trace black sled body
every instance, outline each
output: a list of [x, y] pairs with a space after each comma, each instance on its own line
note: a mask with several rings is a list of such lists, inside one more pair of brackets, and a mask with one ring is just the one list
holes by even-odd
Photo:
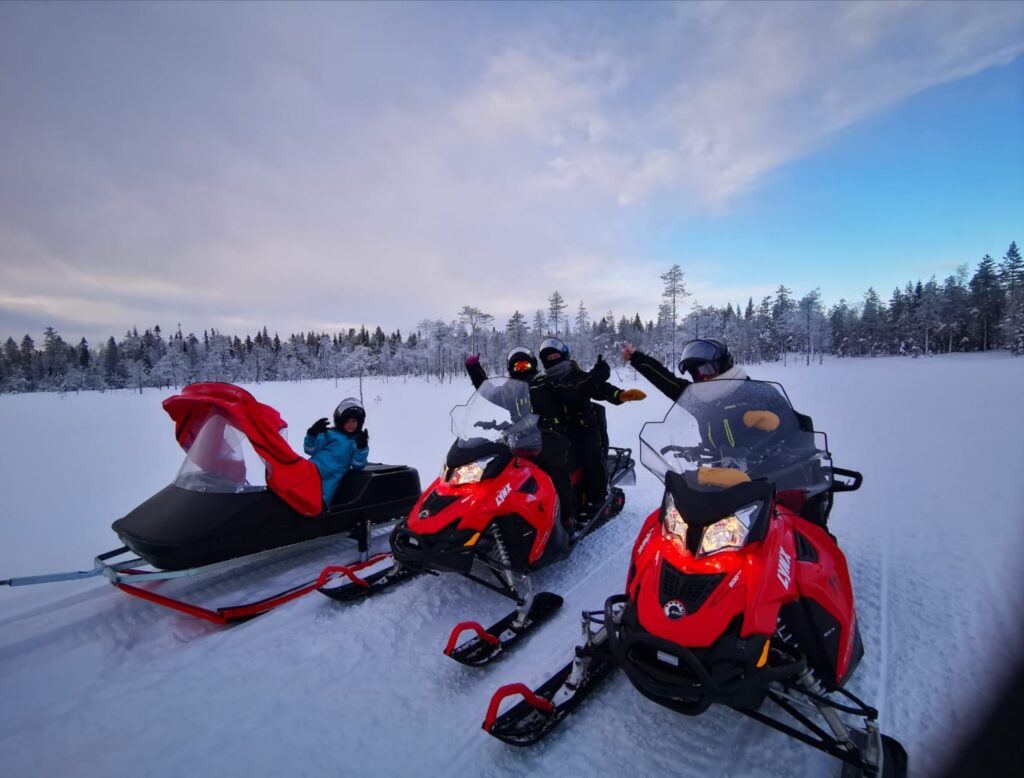
[[350, 471], [343, 477], [330, 507], [320, 515], [309, 517], [301, 515], [271, 490], [228, 493], [193, 491], [171, 484], [113, 523], [112, 528], [126, 546], [151, 565], [162, 570], [184, 570], [337, 534], [358, 532], [363, 527], [386, 523], [406, 516], [420, 497], [420, 482], [417, 470], [403, 465], [369, 464], [361, 471]]

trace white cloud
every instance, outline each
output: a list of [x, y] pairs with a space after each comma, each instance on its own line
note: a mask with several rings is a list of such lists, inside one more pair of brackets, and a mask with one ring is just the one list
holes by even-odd
[[[520, 6], [496, 28], [485, 11], [477, 29], [456, 5], [435, 9], [350, 6], [256, 6], [250, 15], [216, 9], [166, 7], [113, 20], [94, 10], [91, 36], [41, 38], [32, 32], [69, 7], [0, 7], [11, 31], [0, 35], [14, 80], [0, 81], [0, 109], [16, 119], [0, 128], [0, 282], [9, 310], [32, 303], [40, 317], [118, 332], [128, 325], [238, 326], [307, 329], [329, 321], [408, 327], [424, 317], [449, 319], [466, 303], [504, 318], [515, 309], [531, 314], [554, 289], [596, 312], [656, 307], [660, 284], [640, 252], [641, 230], [654, 211], [683, 219], [730, 207], [737, 195], [755, 190], [763, 176], [828, 141], [835, 133], [923, 89], [1014, 58], [1024, 50], [1021, 3], [696, 4], [647, 6], [643, 15], [621, 6]], [[185, 56], [174, 35], [191, 45]]]

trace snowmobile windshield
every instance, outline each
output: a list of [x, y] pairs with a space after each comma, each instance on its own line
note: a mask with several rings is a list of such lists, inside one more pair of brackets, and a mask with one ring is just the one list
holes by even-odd
[[184, 462], [174, 482], [176, 486], [191, 491], [221, 493], [234, 493], [266, 490], [266, 465], [256, 452], [248, 438], [229, 422], [225, 414], [214, 408], [205, 419], [188, 451]]
[[737, 471], [744, 473], [752, 480], [768, 480], [779, 489], [799, 489], [813, 495], [831, 486], [831, 462], [825, 434], [810, 431], [808, 418], [795, 413], [781, 385], [762, 381], [718, 379], [689, 385], [661, 422], [647, 422], [641, 432], [641, 463], [663, 482], [668, 470], [684, 475], [690, 485], [700, 488], [719, 488], [735, 481]]
[[538, 425], [539, 416], [532, 411], [528, 382], [504, 377], [485, 380], [465, 405], [458, 405], [451, 411], [452, 431], [457, 438], [459, 448], [472, 448], [495, 442], [505, 444], [511, 449], [536, 450], [541, 449], [541, 435]]

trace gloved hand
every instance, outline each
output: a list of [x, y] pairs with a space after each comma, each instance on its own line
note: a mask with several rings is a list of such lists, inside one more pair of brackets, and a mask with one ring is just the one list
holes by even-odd
[[478, 365], [480, 361], [480, 357], [479, 353], [474, 355], [468, 355], [465, 359], [465, 366], [470, 367]]
[[596, 376], [601, 381], [607, 381], [611, 374], [609, 364], [603, 360], [603, 356], [599, 354], [596, 362], [591, 372], [591, 375]]
[[742, 471], [737, 469], [720, 467], [702, 467], [697, 470], [697, 476], [698, 484], [704, 486], [714, 486], [726, 488], [750, 481], [750, 477]]
[[743, 422], [747, 428], [755, 428], [762, 431], [770, 432], [776, 430], [780, 424], [780, 419], [776, 414], [770, 411], [746, 411], [743, 416]]
[[632, 343], [627, 341], [624, 345], [622, 352], [622, 358], [625, 363], [629, 363], [631, 359], [633, 354], [636, 350]]
[[354, 440], [358, 449], [362, 449], [368, 446], [368, 429], [361, 429], [355, 436]]
[[618, 395], [618, 399], [624, 402], [642, 400], [646, 398], [646, 394], [642, 390], [636, 389], [628, 389], [623, 391]]
[[327, 431], [329, 420], [325, 417], [318, 419], [307, 431], [307, 434], [314, 437]]

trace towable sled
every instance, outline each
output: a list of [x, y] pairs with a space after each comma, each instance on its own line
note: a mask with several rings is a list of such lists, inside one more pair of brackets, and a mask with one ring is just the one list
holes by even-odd
[[166, 399], [162, 405], [176, 424], [176, 437], [187, 456], [174, 482], [113, 523], [112, 528], [125, 546], [95, 557], [93, 570], [9, 579], [0, 582], [15, 586], [103, 575], [124, 592], [219, 624], [252, 617], [315, 589], [319, 581], [313, 579], [255, 603], [211, 610], [175, 600], [138, 586], [139, 582], [194, 576], [286, 555], [306, 546], [337, 536], [355, 539], [360, 556], [348, 566], [357, 569], [374, 560], [367, 558], [373, 529], [389, 527], [406, 515], [421, 494], [417, 470], [403, 465], [368, 464], [364, 470], [346, 472], [330, 505], [322, 510], [320, 474], [311, 462], [292, 450], [283, 434], [287, 425], [274, 408], [257, 402], [248, 391], [226, 383], [202, 383], [186, 386], [181, 393]]
[[[572, 659], [536, 689], [514, 683], [496, 690], [482, 728], [508, 744], [526, 746], [538, 742], [577, 709], [606, 678], [620, 668], [640, 694], [676, 713], [696, 717], [715, 704], [725, 705], [840, 760], [844, 777], [903, 778], [907, 772], [907, 754], [898, 742], [880, 731], [877, 712], [846, 687], [864, 654], [847, 562], [827, 524], [835, 493], [858, 490], [862, 474], [833, 466], [824, 434], [814, 432], [809, 418], [794, 412], [780, 386], [760, 382], [714, 380], [689, 386], [661, 423], [647, 423], [641, 433], [641, 461], [665, 486], [660, 505], [649, 515], [636, 540], [622, 593], [608, 597], [602, 609], [582, 613], [582, 639]], [[735, 420], [726, 442], [714, 434], [730, 416]], [[774, 420], [749, 432], [748, 420]], [[502, 702], [519, 696], [523, 698], [501, 713]]]

